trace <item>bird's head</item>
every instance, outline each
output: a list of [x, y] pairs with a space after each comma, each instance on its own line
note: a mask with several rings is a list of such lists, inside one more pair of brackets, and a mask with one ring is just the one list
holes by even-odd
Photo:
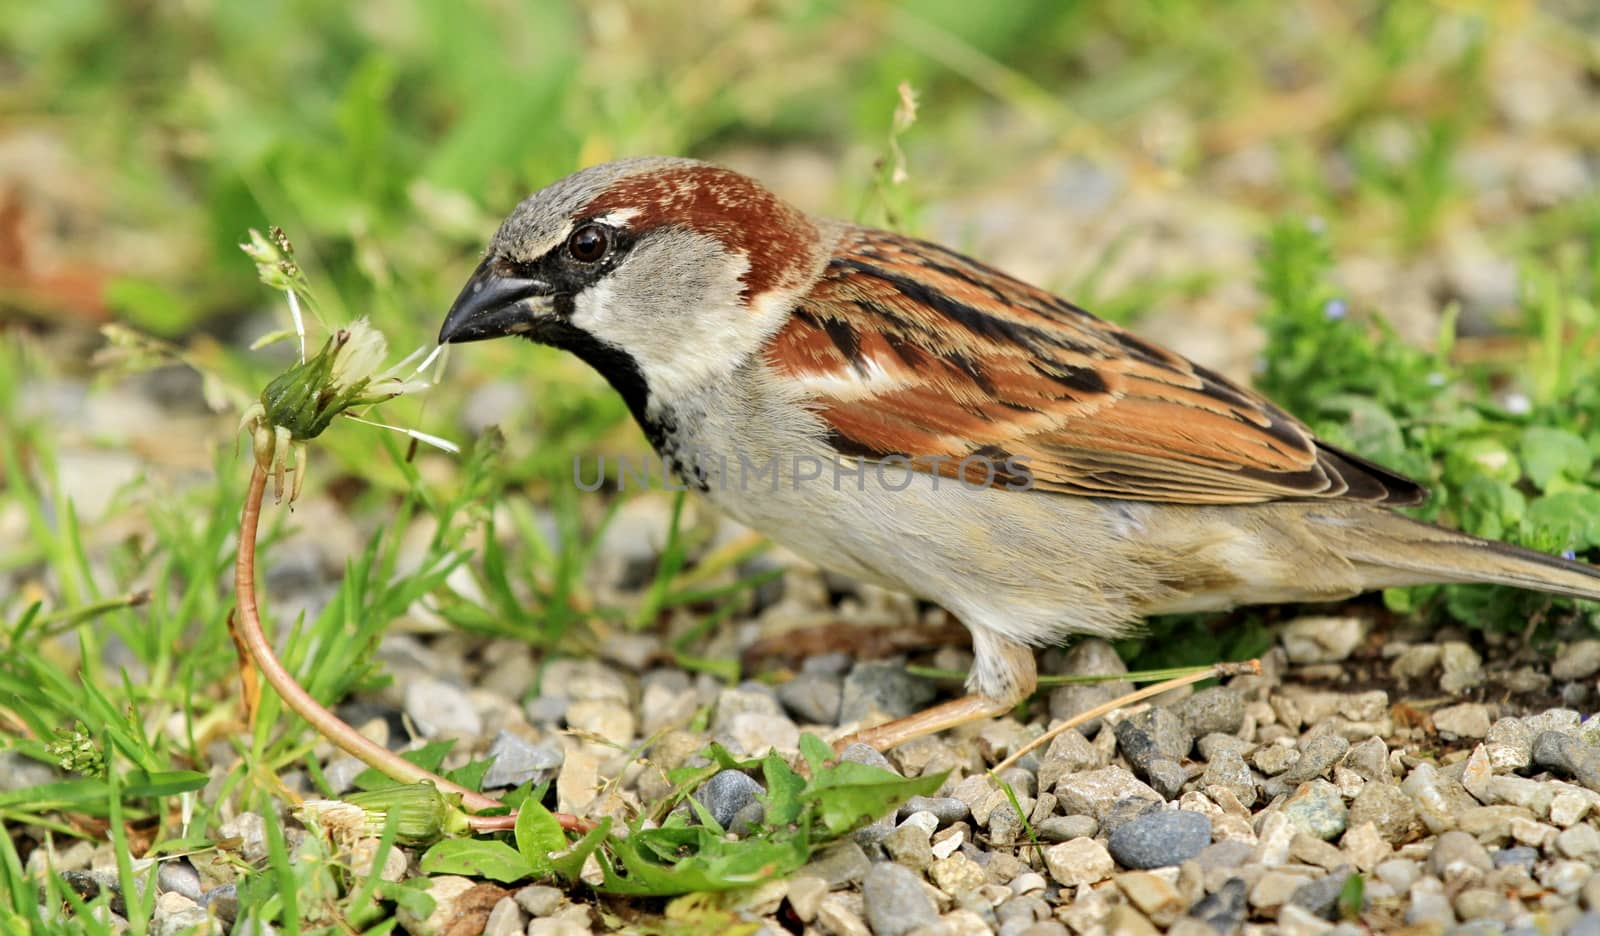
[[765, 342], [820, 273], [828, 252], [816, 223], [744, 175], [688, 159], [642, 158], [597, 165], [555, 182], [519, 204], [494, 235], [486, 255], [453, 304], [440, 331], [440, 342], [464, 342], [513, 335], [574, 351], [606, 375], [625, 394], [669, 394], [720, 378]]

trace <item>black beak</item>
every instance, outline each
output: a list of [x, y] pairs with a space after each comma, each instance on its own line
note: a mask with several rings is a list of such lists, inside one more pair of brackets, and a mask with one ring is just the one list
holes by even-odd
[[500, 260], [490, 256], [480, 264], [452, 304], [439, 334], [439, 343], [476, 341], [523, 333], [531, 330], [550, 305], [550, 285], [540, 280], [518, 277]]

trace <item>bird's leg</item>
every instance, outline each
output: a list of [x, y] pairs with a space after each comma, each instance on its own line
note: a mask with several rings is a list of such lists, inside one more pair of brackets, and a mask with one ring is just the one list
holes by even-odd
[[1032, 647], [998, 637], [989, 632], [974, 629], [975, 663], [969, 689], [980, 690], [966, 696], [878, 726], [853, 733], [834, 743], [835, 750], [840, 750], [852, 743], [861, 742], [881, 752], [911, 740], [933, 734], [971, 722], [1003, 715], [1034, 691], [1037, 685], [1036, 664]]

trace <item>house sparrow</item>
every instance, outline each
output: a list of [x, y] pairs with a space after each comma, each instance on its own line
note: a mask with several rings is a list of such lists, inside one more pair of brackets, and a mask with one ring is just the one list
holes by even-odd
[[971, 631], [974, 656], [968, 696], [859, 735], [880, 749], [960, 723], [1005, 712], [1037, 686], [1033, 649], [1075, 634], [1122, 636], [1148, 615], [1225, 609], [1239, 604], [1328, 601], [1375, 589], [1438, 582], [1493, 582], [1600, 601], [1600, 570], [1412, 520], [1390, 510], [1424, 501], [1421, 485], [1315, 438], [1306, 426], [1256, 393], [1045, 291], [931, 242], [806, 215], [739, 173], [686, 158], [641, 158], [595, 166], [556, 182], [516, 206], [447, 315], [439, 341], [465, 342], [511, 335], [570, 350], [608, 378], [661, 456], [724, 512], [824, 567], [935, 601]]

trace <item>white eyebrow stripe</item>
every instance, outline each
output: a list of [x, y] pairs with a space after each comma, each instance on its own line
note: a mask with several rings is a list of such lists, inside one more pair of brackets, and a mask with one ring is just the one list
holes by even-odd
[[629, 227], [632, 220], [642, 213], [641, 209], [630, 207], [613, 210], [595, 219], [617, 227]]

